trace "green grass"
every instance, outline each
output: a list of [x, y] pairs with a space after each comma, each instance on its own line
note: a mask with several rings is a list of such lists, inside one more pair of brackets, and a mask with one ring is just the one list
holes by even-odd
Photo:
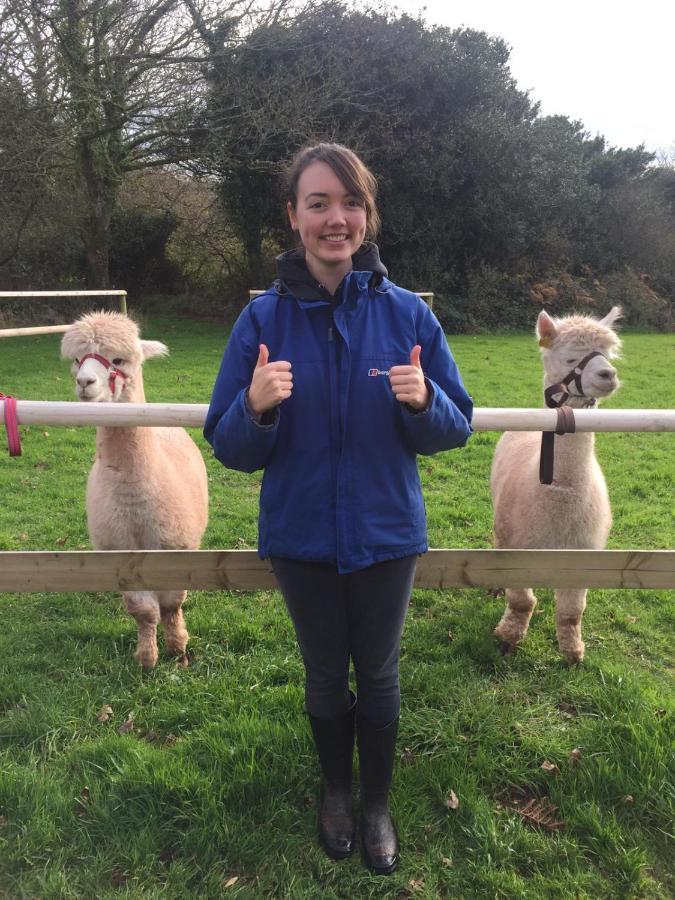
[[[403, 846], [403, 864], [392, 878], [370, 877], [357, 858], [335, 865], [324, 857], [314, 841], [317, 777], [310, 735], [302, 710], [303, 672], [290, 625], [278, 593], [194, 592], [185, 608], [193, 662], [185, 669], [163, 656], [154, 672], [143, 674], [132, 659], [136, 630], [116, 594], [0, 595], [4, 616], [0, 639], [0, 896], [14, 898], [162, 897], [421, 898], [665, 898], [673, 896], [672, 842], [673, 758], [673, 591], [591, 591], [584, 626], [588, 657], [581, 668], [567, 669], [556, 650], [550, 591], [539, 591], [542, 611], [517, 655], [503, 660], [490, 637], [503, 605], [484, 591], [419, 591], [413, 597], [401, 651], [403, 709], [393, 804]], [[83, 496], [94, 445], [93, 429], [23, 427], [24, 456], [0, 461], [0, 549], [75, 549], [88, 546]], [[666, 548], [674, 546], [672, 434], [600, 434], [597, 441], [614, 508], [613, 548]], [[476, 434], [466, 449], [421, 460], [432, 547], [490, 547], [489, 467], [496, 434]], [[454, 354], [478, 406], [540, 406], [540, 363], [531, 335], [452, 338]], [[173, 355], [145, 367], [147, 395], [150, 401], [206, 402], [226, 339], [222, 326], [183, 319], [148, 318], [144, 335], [167, 341]], [[0, 390], [28, 399], [73, 399], [71, 377], [58, 356], [58, 336], [0, 342]], [[675, 359], [673, 335], [626, 334], [621, 390], [607, 407], [665, 407], [672, 405]], [[196, 431], [208, 462], [212, 512], [205, 547], [255, 547], [259, 473], [249, 476], [220, 468]], [[566, 826], [556, 833], [530, 826], [514, 811], [519, 798], [549, 797]], [[114, 711], [108, 723], [98, 722], [97, 712], [108, 703]], [[461, 802], [453, 812], [443, 802], [453, 789]], [[118, 727], [132, 715], [134, 732], [119, 735]], [[540, 769], [546, 759], [560, 767], [557, 776]], [[581, 764], [573, 765], [568, 754], [579, 747]]]

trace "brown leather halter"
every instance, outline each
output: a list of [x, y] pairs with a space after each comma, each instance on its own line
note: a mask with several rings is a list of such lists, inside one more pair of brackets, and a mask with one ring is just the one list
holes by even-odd
[[[553, 481], [554, 457], [554, 445], [555, 435], [561, 435], [576, 432], [576, 425], [573, 408], [564, 405], [571, 396], [586, 397], [582, 390], [581, 376], [587, 364], [595, 357], [604, 355], [598, 351], [593, 351], [582, 358], [571, 371], [559, 382], [547, 387], [544, 392], [545, 402], [548, 407], [557, 409], [557, 421], [555, 431], [542, 432], [540, 455], [539, 479], [541, 484], [550, 485]], [[594, 407], [596, 403], [596, 398], [587, 398], [586, 408]], [[573, 382], [578, 393], [572, 395], [568, 389]]]

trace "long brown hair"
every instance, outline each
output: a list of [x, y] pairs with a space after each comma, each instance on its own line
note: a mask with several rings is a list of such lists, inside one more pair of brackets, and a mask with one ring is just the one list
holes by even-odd
[[320, 143], [316, 145], [303, 148], [296, 153], [286, 174], [285, 181], [287, 196], [293, 208], [297, 208], [297, 191], [299, 180], [303, 172], [314, 162], [323, 162], [329, 166], [348, 192], [362, 202], [366, 212], [366, 238], [373, 240], [379, 231], [381, 222], [376, 204], [377, 182], [375, 177], [356, 154], [348, 148], [336, 143]]

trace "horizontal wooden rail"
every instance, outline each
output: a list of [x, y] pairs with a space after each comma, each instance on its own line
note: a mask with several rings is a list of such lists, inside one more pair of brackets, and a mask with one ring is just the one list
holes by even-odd
[[[194, 551], [144, 551], [0, 552], [0, 592], [59, 592], [168, 589], [237, 590], [254, 590], [277, 587], [269, 562], [261, 560], [254, 550]], [[485, 550], [439, 549], [430, 551], [419, 559], [415, 587], [423, 588], [481, 587], [536, 587], [662, 589], [675, 588], [675, 551], [594, 550]]]
[[15, 337], [59, 333], [63, 333], [71, 327], [69, 322], [68, 324], [45, 326], [36, 326], [12, 328], [8, 328], [0, 330], [0, 338], [5, 337]]
[[[0, 291], [0, 299], [31, 299], [85, 297], [119, 297], [120, 305], [120, 310], [123, 314], [127, 314], [127, 291], [114, 289], [116, 290], [35, 291]], [[51, 325], [0, 329], [0, 338], [39, 335], [65, 332], [70, 327], [70, 323], [60, 325]]]
[[[74, 401], [42, 401], [20, 400], [16, 403], [19, 423], [27, 425], [146, 426], [169, 426], [202, 427], [206, 415], [208, 404], [126, 403], [85, 403]], [[619, 410], [575, 410], [577, 432], [675, 432], [675, 410], [659, 409], [623, 409]], [[473, 428], [477, 431], [554, 431], [557, 423], [557, 410], [536, 408], [479, 408], [474, 411]], [[4, 404], [0, 403], [0, 424], [4, 423]]]
[[113, 296], [126, 297], [128, 293], [124, 290], [84, 290], [62, 291], [20, 291], [16, 292], [0, 291], [0, 298], [15, 298], [19, 299], [24, 298], [73, 297], [104, 296]]

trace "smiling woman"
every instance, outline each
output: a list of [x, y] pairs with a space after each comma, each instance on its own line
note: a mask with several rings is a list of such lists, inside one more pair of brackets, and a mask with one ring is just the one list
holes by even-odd
[[[355, 849], [351, 802], [353, 743], [358, 736], [361, 789], [361, 841], [366, 865], [377, 874], [393, 873], [398, 861], [398, 841], [388, 806], [400, 706], [398, 661], [401, 634], [413, 583], [417, 555], [427, 550], [426, 520], [415, 455], [463, 446], [471, 433], [472, 401], [466, 392], [438, 321], [421, 298], [390, 283], [373, 239], [379, 230], [375, 178], [352, 151], [337, 144], [321, 144], [301, 151], [294, 160], [288, 178], [288, 216], [303, 246], [277, 258], [278, 279], [273, 288], [251, 301], [234, 326], [213, 393], [204, 433], [223, 465], [244, 471], [265, 470], [260, 500], [259, 553], [269, 558], [293, 621], [306, 670], [305, 702], [324, 777], [318, 831], [327, 855], [338, 860]], [[358, 704], [348, 685], [351, 658], [359, 691]]]

